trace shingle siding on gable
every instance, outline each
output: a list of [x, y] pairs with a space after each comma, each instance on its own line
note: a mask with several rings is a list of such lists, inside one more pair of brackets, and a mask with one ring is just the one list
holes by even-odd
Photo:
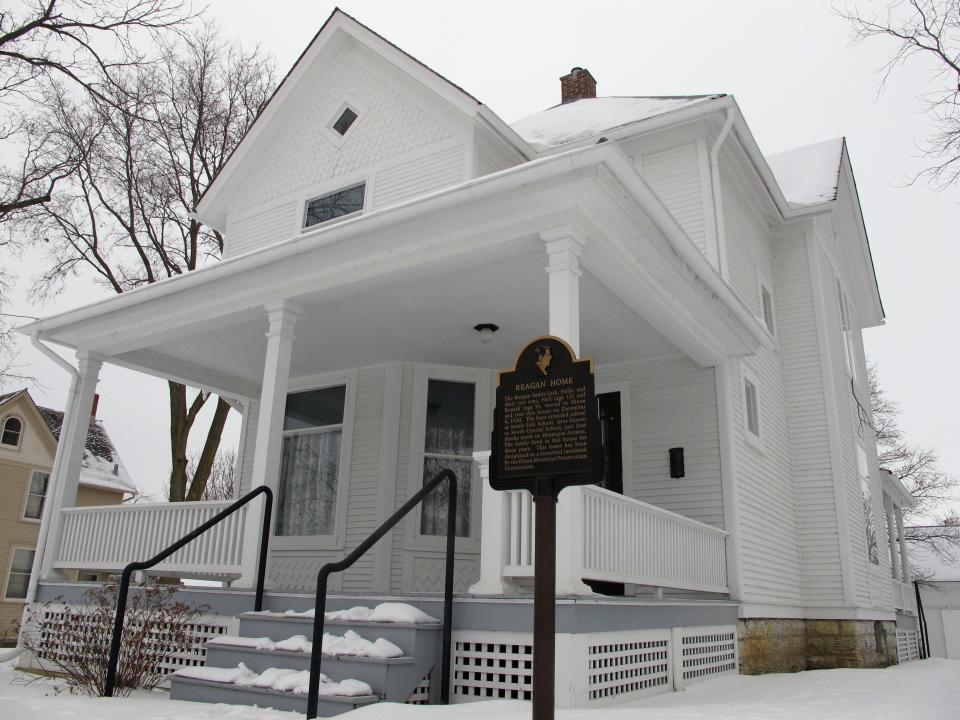
[[[382, 62], [354, 49], [330, 68], [322, 90], [296, 111], [268, 154], [269, 160], [239, 193], [228, 215], [224, 256], [231, 256], [296, 237], [302, 228], [303, 204], [308, 197], [340, 188], [338, 184], [367, 180], [368, 208], [379, 208], [463, 181], [469, 133], [444, 121], [416, 102], [417, 94], [401, 83], [392, 83], [380, 71]], [[344, 100], [355, 104], [360, 117], [342, 138], [329, 128]]]

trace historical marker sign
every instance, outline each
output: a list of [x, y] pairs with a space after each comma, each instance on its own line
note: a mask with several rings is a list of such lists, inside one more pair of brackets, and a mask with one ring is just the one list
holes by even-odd
[[535, 509], [534, 639], [532, 689], [532, 713], [534, 720], [553, 720], [555, 689], [555, 618], [556, 508], [559, 492], [569, 485], [593, 483], [599, 479], [601, 466], [598, 410], [591, 361], [577, 359], [569, 345], [557, 337], [542, 337], [530, 343], [518, 355], [514, 368], [500, 373], [496, 396], [490, 477], [490, 486], [496, 490], [527, 489], [533, 493]]
[[556, 337], [541, 337], [528, 344], [519, 354], [514, 369], [501, 372], [497, 387], [490, 483], [495, 490], [527, 489], [534, 493], [536, 484], [548, 481], [554, 497], [566, 485], [595, 483], [600, 476], [599, 427], [591, 360], [576, 360], [570, 346]]

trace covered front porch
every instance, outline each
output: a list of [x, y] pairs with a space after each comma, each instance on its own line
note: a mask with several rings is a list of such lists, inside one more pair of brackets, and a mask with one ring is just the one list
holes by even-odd
[[[616, 397], [605, 444], [620, 465], [603, 486], [567, 489], [559, 507], [558, 593], [590, 596], [594, 589], [659, 597], [674, 591], [729, 595], [737, 557], [725, 528], [732, 505], [722, 439], [729, 393], [720, 380], [730, 359], [754, 351], [767, 335], [636, 174], [619, 149], [599, 146], [543, 161], [508, 177], [485, 178], [426, 198], [302, 233], [289, 241], [29, 327], [35, 337], [77, 348], [79, 365], [45, 511], [46, 540], [35, 576], [53, 582], [67, 570], [114, 571], [163, 547], [221, 509], [213, 503], [74, 509], [81, 419], [87, 416], [103, 361], [218, 392], [244, 408], [240, 493], [264, 484], [277, 494], [277, 514], [270, 538], [269, 588], [277, 591], [310, 592], [318, 567], [355, 547], [442, 466], [454, 469], [460, 481], [456, 582], [458, 590], [487, 595], [524, 595], [532, 572], [532, 515], [528, 498], [519, 493], [494, 493], [485, 482], [496, 371], [512, 365], [516, 350], [536, 335], [555, 334], [595, 363], [598, 393]], [[344, 592], [432, 592], [441, 589], [442, 498], [406, 520], [333, 589]], [[251, 586], [257, 557], [259, 509], [253, 505], [156, 568], [158, 574], [224, 579], [237, 589]], [[669, 477], [668, 449], [684, 448], [685, 473]], [[499, 328], [484, 338], [474, 327], [488, 322]]]

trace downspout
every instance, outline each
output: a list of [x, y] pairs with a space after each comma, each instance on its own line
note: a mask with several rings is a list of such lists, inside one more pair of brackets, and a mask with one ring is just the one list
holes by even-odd
[[[50, 524], [51, 503], [44, 503], [33, 563], [24, 604], [24, 613], [35, 600], [36, 591], [42, 566]], [[39, 340], [39, 331], [35, 330], [30, 336], [31, 345], [45, 356], [50, 359], [62, 368], [70, 375], [70, 387], [68, 395], [68, 409], [77, 390], [79, 379], [79, 373], [75, 367]], [[10, 651], [0, 655], [0, 662], [6, 662], [17, 657], [26, 649], [23, 645], [22, 632], [18, 636], [17, 645]], [[54, 459], [54, 464], [50, 474], [51, 478], [58, 477], [57, 471], [61, 460], [61, 454], [57, 452]], [[68, 415], [65, 411], [63, 423], [66, 423]], [[48, 485], [46, 496], [50, 495], [51, 489]], [[61, 436], [64, 430], [61, 426]]]
[[709, 161], [711, 176], [711, 194], [713, 202], [713, 208], [715, 223], [715, 235], [718, 257], [718, 268], [721, 278], [727, 282], [728, 278], [728, 265], [726, 255], [725, 234], [724, 230], [722, 200], [720, 189], [719, 160], [719, 153], [724, 142], [732, 127], [735, 118], [733, 106], [728, 105], [726, 109], [726, 118], [721, 130], [709, 152]]

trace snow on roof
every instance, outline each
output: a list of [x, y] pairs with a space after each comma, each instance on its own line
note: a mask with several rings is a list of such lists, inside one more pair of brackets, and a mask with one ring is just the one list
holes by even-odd
[[[92, 418], [88, 429], [81, 468], [80, 483], [89, 486], [124, 492], [134, 492], [136, 488], [131, 479], [101, 421]], [[63, 412], [44, 407], [36, 407], [54, 436], [58, 441], [63, 418]]]
[[914, 567], [916, 576], [927, 580], [938, 581], [960, 581], [960, 559], [953, 563], [938, 556], [922, 543], [907, 540], [909, 560]]
[[701, 102], [718, 98], [723, 95], [701, 95], [695, 96], [639, 97], [608, 97], [586, 98], [573, 102], [561, 104], [528, 116], [512, 124], [511, 128], [533, 147], [540, 151], [596, 136], [604, 132]]
[[791, 206], [797, 208], [836, 200], [844, 138], [836, 138], [766, 156], [767, 161], [785, 197]]

